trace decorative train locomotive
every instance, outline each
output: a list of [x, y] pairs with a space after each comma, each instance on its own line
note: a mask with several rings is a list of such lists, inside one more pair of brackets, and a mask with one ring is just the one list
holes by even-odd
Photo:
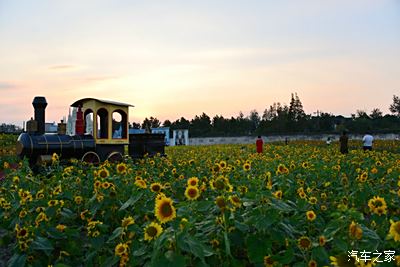
[[[129, 134], [129, 109], [132, 105], [105, 100], [101, 100], [93, 98], [84, 98], [76, 101], [70, 106], [77, 109], [75, 123], [75, 135], [66, 135], [66, 124], [62, 121], [58, 125], [58, 129], [57, 133], [45, 133], [45, 111], [47, 104], [45, 97], [34, 97], [32, 104], [34, 108], [34, 118], [27, 122], [26, 131], [20, 134], [16, 146], [17, 155], [21, 158], [25, 157], [29, 159], [30, 164], [36, 164], [50, 160], [54, 153], [65, 159], [74, 158], [80, 159], [85, 162], [96, 163], [107, 160], [112, 161], [122, 161], [127, 146], [128, 155], [134, 158], [140, 158], [146, 155], [153, 156], [158, 153], [164, 156], [164, 134], [153, 134], [149, 133], [141, 134]], [[116, 113], [121, 120], [117, 121], [113, 118]]]

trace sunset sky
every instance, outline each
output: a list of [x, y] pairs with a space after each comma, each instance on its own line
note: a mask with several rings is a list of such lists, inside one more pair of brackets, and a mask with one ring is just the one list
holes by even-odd
[[254, 108], [260, 113], [275, 102], [289, 104], [291, 92], [297, 92], [308, 115], [318, 110], [346, 117], [360, 109], [369, 112], [375, 107], [386, 113], [394, 95], [400, 95], [400, 0], [298, 0], [294, 1], [180, 0], [139, 1], [129, 0], [108, 1], [70, 0], [0, 0], [0, 122], [21, 124], [33, 115], [32, 99], [38, 94], [47, 98], [46, 121], [58, 121], [68, 114], [68, 106], [78, 99], [88, 97], [118, 101], [135, 105], [130, 110], [130, 121], [141, 122], [145, 117], [154, 116], [162, 121], [166, 119], [175, 120], [182, 116], [189, 119], [204, 112], [210, 115], [237, 116], [241, 110], [246, 116]]

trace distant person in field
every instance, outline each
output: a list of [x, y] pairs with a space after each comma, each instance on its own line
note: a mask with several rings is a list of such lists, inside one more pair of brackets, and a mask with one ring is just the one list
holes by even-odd
[[347, 154], [348, 152], [348, 137], [346, 131], [343, 131], [342, 135], [341, 135], [339, 140], [340, 146], [340, 152], [343, 154]]
[[365, 151], [367, 150], [372, 151], [372, 146], [374, 138], [373, 137], [368, 131], [364, 136], [362, 140], [363, 142], [363, 150]]
[[258, 136], [257, 140], [256, 141], [256, 149], [257, 153], [263, 153], [263, 145], [264, 143], [261, 137], [262, 136]]
[[326, 141], [326, 144], [329, 145], [331, 144], [331, 139], [329, 136]]

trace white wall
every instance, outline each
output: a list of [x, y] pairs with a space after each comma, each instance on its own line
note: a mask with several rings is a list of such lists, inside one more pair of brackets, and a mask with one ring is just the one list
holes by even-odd
[[[194, 138], [190, 138], [190, 145], [201, 145], [224, 144], [254, 144], [257, 138], [255, 137], [241, 136], [243, 137], [214, 137]], [[323, 134], [321, 135], [293, 135], [271, 136], [262, 136], [264, 142], [275, 142], [279, 141], [284, 142], [286, 138], [290, 141], [301, 140], [305, 140], [326, 141], [329, 136], [332, 141], [338, 141], [340, 135], [329, 135]], [[376, 140], [395, 140], [400, 138], [400, 134], [382, 134], [378, 135], [373, 135]], [[349, 140], [362, 140], [363, 135], [353, 135], [349, 134]]]

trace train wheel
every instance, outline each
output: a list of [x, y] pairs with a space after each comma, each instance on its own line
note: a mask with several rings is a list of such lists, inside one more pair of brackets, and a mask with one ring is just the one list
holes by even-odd
[[112, 152], [108, 155], [107, 160], [112, 163], [122, 162], [123, 161], [123, 157], [121, 153], [119, 152], [113, 151], [115, 152]]
[[92, 151], [88, 151], [90, 152], [86, 152], [82, 157], [81, 161], [84, 162], [92, 164], [98, 164], [100, 163], [100, 159], [97, 153], [96, 153]]

